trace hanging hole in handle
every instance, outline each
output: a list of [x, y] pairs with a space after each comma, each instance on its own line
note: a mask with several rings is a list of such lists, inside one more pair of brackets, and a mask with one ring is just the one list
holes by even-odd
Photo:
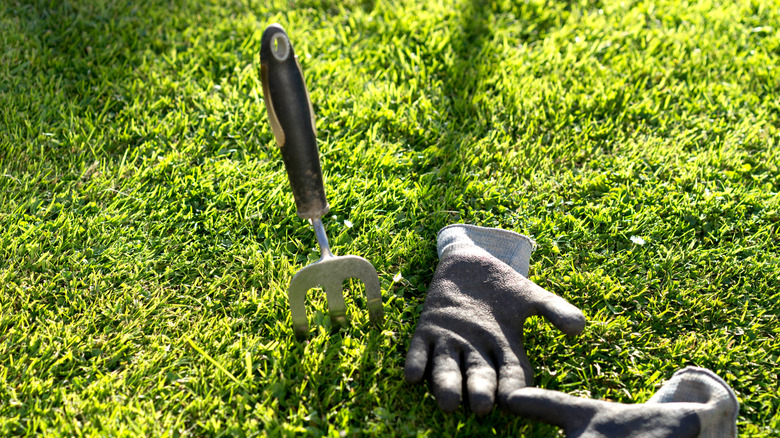
[[284, 61], [288, 58], [290, 51], [290, 45], [289, 41], [285, 35], [281, 33], [277, 33], [273, 38], [271, 42], [271, 51], [273, 56], [279, 61]]

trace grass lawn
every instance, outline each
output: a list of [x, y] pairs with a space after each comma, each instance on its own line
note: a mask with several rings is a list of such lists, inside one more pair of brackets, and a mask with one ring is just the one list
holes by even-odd
[[[743, 437], [780, 434], [780, 321], [780, 5], [777, 1], [509, 0], [416, 1], [362, 0], [80, 0], [76, 1], [6, 0], [0, 3], [0, 435], [124, 436], [287, 435], [548, 436], [558, 430], [497, 411], [479, 419], [465, 407], [450, 415], [441, 413], [427, 387], [403, 382], [403, 359], [437, 262], [434, 237], [443, 225], [460, 222], [511, 229], [533, 237], [539, 245], [532, 258], [530, 278], [583, 309], [589, 323], [581, 337], [568, 339], [538, 317], [526, 323], [527, 345], [539, 387], [628, 403], [643, 403], [678, 369], [690, 364], [713, 369], [735, 389], [741, 404], [738, 427]], [[282, 23], [294, 43], [313, 100], [331, 213], [324, 218], [335, 255], [358, 254], [373, 262], [379, 272], [387, 321], [380, 331], [369, 326], [361, 285], [352, 282], [348, 298], [352, 328], [331, 335], [323, 293], [311, 293], [312, 340], [304, 346], [294, 340], [285, 291], [294, 272], [319, 257], [311, 226], [296, 217], [286, 175], [267, 120], [259, 78], [260, 35], [268, 23]]]

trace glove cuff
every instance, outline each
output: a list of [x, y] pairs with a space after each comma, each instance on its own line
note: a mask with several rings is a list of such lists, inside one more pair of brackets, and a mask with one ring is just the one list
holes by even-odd
[[528, 237], [512, 231], [496, 228], [488, 228], [465, 224], [455, 224], [444, 227], [440, 230], [437, 237], [437, 249], [440, 260], [455, 253], [474, 251], [477, 247], [485, 251], [508, 265], [523, 276], [528, 276], [530, 256], [534, 249], [536, 243]]
[[700, 421], [701, 427], [699, 438], [706, 438], [736, 437], [737, 433], [736, 426], [739, 404], [735, 393], [724, 380], [710, 370], [697, 367], [687, 367], [676, 372], [647, 403], [670, 403], [677, 402], [700, 403], [709, 406], [704, 409], [696, 411]]

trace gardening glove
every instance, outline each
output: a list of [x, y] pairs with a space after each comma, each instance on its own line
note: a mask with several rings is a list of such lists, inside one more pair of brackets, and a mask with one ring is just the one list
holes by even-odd
[[686, 367], [675, 374], [646, 404], [624, 404], [581, 398], [555, 391], [536, 388], [525, 388], [515, 391], [509, 396], [508, 409], [512, 413], [564, 428], [567, 438], [602, 438], [613, 437], [658, 438], [665, 437], [684, 438], [688, 437], [721, 438], [736, 436], [736, 423], [739, 406], [735, 393], [719, 376], [706, 369], [694, 367]]
[[480, 415], [491, 411], [497, 393], [502, 404], [514, 390], [533, 384], [533, 373], [523, 346], [523, 324], [527, 317], [541, 314], [567, 335], [580, 334], [585, 325], [585, 318], [580, 310], [563, 299], [547, 291], [526, 278], [533, 242], [527, 237], [510, 231], [459, 224], [443, 228], [438, 234], [437, 247], [440, 260], [426, 298], [424, 307], [410, 345], [405, 366], [406, 381], [417, 384], [429, 373], [433, 392], [441, 409], [448, 412], [456, 409], [461, 402], [464, 379], [470, 408]]

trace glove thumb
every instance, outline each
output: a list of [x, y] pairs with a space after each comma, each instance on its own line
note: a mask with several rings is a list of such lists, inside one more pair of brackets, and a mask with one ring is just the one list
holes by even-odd
[[582, 332], [586, 324], [586, 320], [584, 315], [581, 310], [562, 298], [552, 293], [537, 285], [531, 281], [526, 279], [532, 292], [535, 314], [541, 315], [549, 321], [557, 328], [567, 335], [573, 336], [578, 335]]

